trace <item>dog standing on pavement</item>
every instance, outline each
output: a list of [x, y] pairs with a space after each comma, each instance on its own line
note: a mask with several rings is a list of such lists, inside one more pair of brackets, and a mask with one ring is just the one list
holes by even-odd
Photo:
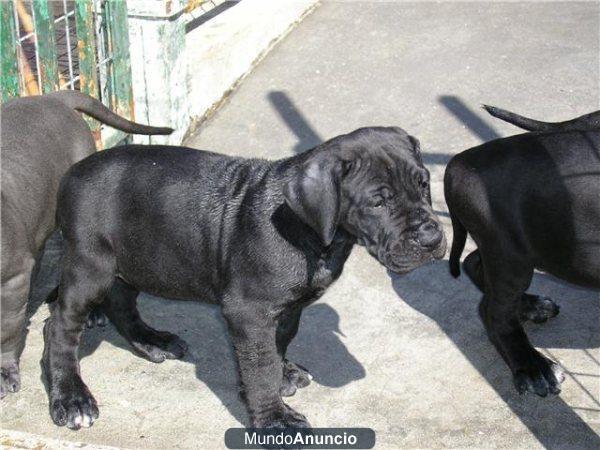
[[527, 338], [521, 322], [528, 319], [540, 323], [558, 314], [558, 306], [549, 299], [525, 293], [537, 268], [569, 282], [585, 287], [600, 288], [600, 111], [565, 122], [556, 123], [538, 122], [501, 109], [485, 106], [491, 114], [531, 132], [488, 142], [452, 157], [445, 173], [445, 194], [453, 226], [454, 236], [450, 258], [451, 273], [456, 277], [460, 274], [459, 260], [469, 232], [478, 248], [466, 257], [463, 266], [469, 277], [484, 294], [480, 307], [480, 314], [490, 339], [512, 371], [515, 385], [520, 394], [529, 391], [541, 396], [559, 393], [564, 376], [558, 365], [535, 350]]
[[103, 304], [112, 323], [140, 354], [153, 361], [182, 357], [187, 345], [175, 335], [154, 330], [142, 321], [135, 305], [139, 290], [163, 297], [209, 301], [220, 304], [235, 351], [245, 400], [253, 427], [308, 427], [307, 419], [283, 402], [282, 397], [311, 382], [308, 372], [285, 358], [288, 345], [296, 334], [302, 309], [318, 299], [340, 274], [354, 244], [359, 242], [388, 269], [402, 274], [445, 253], [445, 237], [431, 206], [429, 175], [422, 162], [418, 141], [399, 128], [371, 127], [340, 136], [302, 154], [276, 161], [237, 158], [181, 147], [151, 146], [126, 146], [95, 154], [70, 168], [61, 185], [56, 215], [67, 246], [57, 304], [45, 326], [44, 374], [49, 386], [50, 413], [55, 424], [75, 429], [90, 426], [99, 415], [96, 402], [80, 376], [77, 353], [81, 333], [89, 310], [110, 292]]
[[106, 124], [129, 133], [146, 134], [170, 134], [173, 130], [169, 128], [156, 128], [134, 123], [113, 113], [99, 101], [77, 91], [61, 91], [52, 94], [14, 99], [2, 105], [1, 116], [2, 169], [1, 194], [1, 241], [2, 247], [1, 284], [1, 371], [0, 398], [20, 389], [19, 360], [25, 341], [26, 313], [31, 275], [38, 254], [47, 238], [55, 228], [55, 204], [60, 179], [71, 165], [95, 152], [95, 143], [89, 128], [77, 111], [85, 113]]

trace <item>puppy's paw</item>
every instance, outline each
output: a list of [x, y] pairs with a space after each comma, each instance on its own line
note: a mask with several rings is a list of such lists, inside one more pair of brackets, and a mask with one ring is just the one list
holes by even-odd
[[285, 404], [283, 404], [275, 410], [259, 415], [253, 419], [253, 427], [260, 428], [310, 428], [310, 425], [305, 416]]
[[86, 323], [87, 328], [101, 327], [105, 327], [108, 323], [108, 319], [106, 315], [102, 311], [99, 306], [92, 310], [88, 316]]
[[548, 297], [538, 296], [527, 294], [523, 294], [520, 306], [520, 317], [523, 322], [529, 320], [535, 323], [544, 323], [549, 319], [557, 316], [560, 310], [560, 307]]
[[156, 363], [160, 363], [168, 359], [182, 359], [188, 348], [188, 344], [176, 335], [168, 332], [160, 332], [156, 331], [155, 334], [146, 337], [143, 341], [134, 341], [132, 344], [136, 350], [149, 360]]
[[15, 362], [8, 364], [0, 368], [0, 399], [4, 398], [4, 397], [10, 393], [15, 393], [19, 391], [21, 386], [20, 379], [19, 365]]
[[280, 389], [280, 396], [293, 396], [297, 389], [305, 387], [311, 383], [313, 376], [309, 373], [307, 369], [302, 366], [287, 360], [284, 360], [283, 365], [283, 372], [282, 385]]
[[542, 355], [537, 353], [527, 366], [519, 369], [515, 372], [514, 381], [517, 391], [521, 394], [528, 392], [534, 393], [545, 398], [548, 394], [559, 394], [561, 391], [560, 386], [565, 378], [563, 370], [559, 365]]
[[79, 380], [70, 387], [69, 390], [58, 394], [52, 398], [50, 406], [50, 412], [52, 419], [57, 426], [65, 426], [76, 431], [82, 427], [86, 428], [90, 427], [99, 416], [99, 412], [96, 401], [84, 384]]

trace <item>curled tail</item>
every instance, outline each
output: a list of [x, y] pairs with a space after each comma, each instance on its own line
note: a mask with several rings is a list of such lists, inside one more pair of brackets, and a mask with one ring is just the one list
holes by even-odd
[[483, 108], [490, 114], [495, 117], [510, 123], [520, 128], [530, 131], [580, 131], [600, 129], [600, 111], [593, 112], [576, 118], [571, 120], [560, 122], [545, 122], [531, 119], [503, 109], [483, 104]]
[[467, 237], [467, 231], [454, 214], [450, 213], [453, 230], [453, 240], [449, 259], [450, 271], [451, 275], [456, 278], [461, 274], [460, 266], [460, 258], [465, 246]]
[[86, 114], [109, 126], [132, 134], [155, 135], [166, 135], [171, 134], [174, 130], [168, 127], [156, 127], [139, 124], [124, 118], [114, 113], [98, 100], [91, 97], [78, 91], [67, 90], [52, 93], [48, 95], [56, 98], [66, 105], [73, 109]]

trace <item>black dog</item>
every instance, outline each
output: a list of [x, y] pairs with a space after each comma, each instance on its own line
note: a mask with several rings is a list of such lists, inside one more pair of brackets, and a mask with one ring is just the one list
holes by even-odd
[[445, 194], [453, 225], [454, 236], [450, 258], [451, 274], [460, 275], [459, 259], [469, 232], [479, 248], [465, 258], [463, 267], [471, 279], [484, 294], [480, 307], [480, 314], [489, 337], [512, 371], [517, 390], [521, 393], [530, 391], [542, 396], [559, 393], [564, 376], [559, 366], [535, 350], [525, 334], [521, 321], [529, 319], [542, 322], [558, 314], [558, 307], [549, 299], [526, 294], [536, 267], [569, 282], [588, 287], [600, 288], [600, 111], [567, 122], [555, 123], [537, 122], [497, 108], [485, 107], [491, 114], [532, 132], [489, 142], [456, 155], [450, 162], [445, 173]]
[[432, 212], [428, 174], [422, 163], [418, 141], [398, 128], [364, 128], [331, 140], [303, 154], [277, 161], [235, 158], [187, 148], [127, 146], [98, 153], [75, 165], [64, 178], [59, 195], [57, 216], [67, 247], [58, 301], [46, 326], [43, 364], [49, 387], [50, 411], [55, 424], [76, 428], [90, 425], [98, 415], [97, 404], [80, 377], [77, 356], [80, 334], [88, 311], [112, 288], [105, 305], [111, 320], [137, 351], [153, 361], [182, 357], [186, 345], [173, 334], [153, 330], [141, 320], [136, 308], [136, 298], [140, 290], [168, 298], [195, 299], [220, 303], [235, 349], [242, 387], [253, 426], [308, 426], [306, 419], [280, 399], [311, 381], [307, 372], [284, 358], [289, 343], [297, 331], [302, 308], [315, 301], [340, 274], [353, 245], [358, 241], [387, 268], [401, 274], [445, 253], [443, 230]]

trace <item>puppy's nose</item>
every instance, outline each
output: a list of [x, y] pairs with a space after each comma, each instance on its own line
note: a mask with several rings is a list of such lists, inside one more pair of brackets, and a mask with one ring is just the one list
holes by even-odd
[[443, 234], [439, 226], [436, 222], [432, 221], [426, 221], [420, 225], [417, 231], [417, 237], [418, 241], [423, 247], [430, 248], [434, 248], [441, 242], [443, 238]]

